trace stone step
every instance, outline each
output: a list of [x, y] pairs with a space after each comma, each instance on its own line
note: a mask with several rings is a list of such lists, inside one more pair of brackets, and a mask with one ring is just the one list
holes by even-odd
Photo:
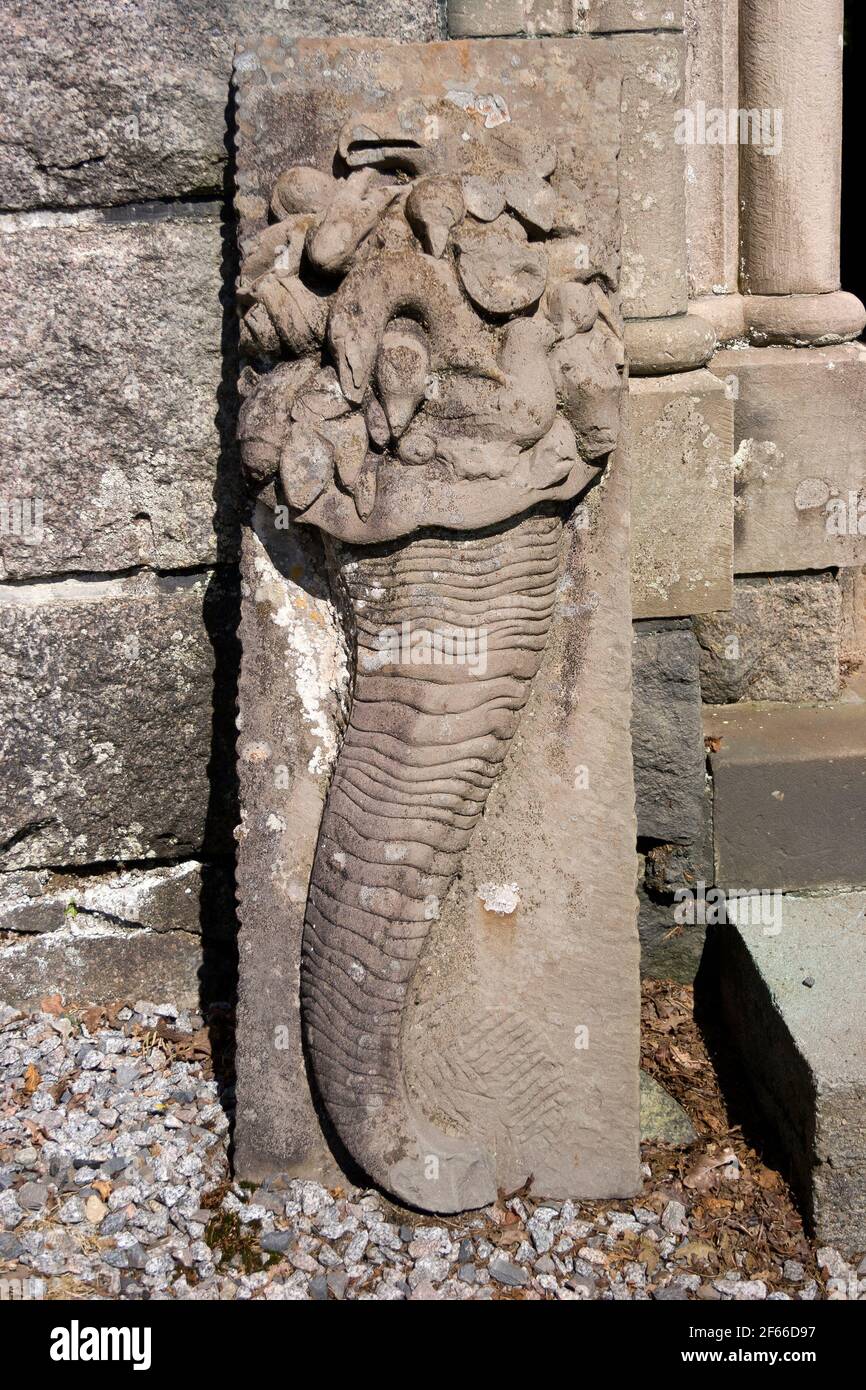
[[862, 1002], [866, 965], [866, 892], [814, 896], [780, 895], [772, 928], [759, 925], [761, 914], [738, 912], [739, 923], [711, 927], [698, 989], [721, 1011], [727, 1034], [739, 1052], [744, 1080], [759, 1111], [761, 1123], [771, 1128], [786, 1154], [792, 1180], [819, 1241], [847, 1252], [862, 1252], [866, 1245], [866, 1015]]
[[853, 697], [822, 707], [751, 703], [704, 707], [704, 730], [709, 742], [713, 789], [715, 882], [727, 891], [761, 889], [793, 890], [823, 887], [866, 887], [866, 701]]

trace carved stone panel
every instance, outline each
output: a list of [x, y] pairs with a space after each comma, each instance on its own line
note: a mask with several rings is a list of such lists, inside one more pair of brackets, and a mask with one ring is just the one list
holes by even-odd
[[615, 456], [624, 394], [617, 177], [620, 83], [609, 56], [585, 40], [401, 45], [362, 40], [299, 41], [287, 49], [269, 40], [237, 59], [242, 373], [241, 450], [256, 509], [246, 541], [239, 755], [244, 820], [239, 831], [239, 896], [242, 920], [238, 1156], [241, 1171], [328, 1171], [320, 1124], [334, 1154], [403, 1201], [438, 1212], [477, 1206], [528, 1180], [545, 1196], [628, 1194], [637, 1184], [637, 956], [629, 722], [628, 508], [626, 482]]

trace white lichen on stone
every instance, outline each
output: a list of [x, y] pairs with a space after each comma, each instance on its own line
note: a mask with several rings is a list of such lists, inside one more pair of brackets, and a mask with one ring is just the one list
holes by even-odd
[[504, 884], [485, 883], [478, 886], [477, 895], [481, 900], [486, 911], [504, 915], [509, 915], [516, 911], [520, 901], [519, 887], [516, 883]]

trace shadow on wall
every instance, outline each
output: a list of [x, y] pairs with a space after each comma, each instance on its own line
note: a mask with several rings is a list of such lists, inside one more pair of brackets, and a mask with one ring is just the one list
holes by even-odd
[[234, 1083], [234, 1010], [237, 982], [237, 942], [238, 922], [235, 893], [235, 848], [233, 832], [240, 816], [236, 764], [236, 714], [240, 656], [240, 589], [237, 562], [239, 554], [243, 500], [236, 441], [238, 403], [238, 331], [234, 288], [239, 265], [234, 210], [234, 98], [231, 94], [226, 112], [226, 162], [223, 186], [221, 288], [222, 325], [221, 336], [222, 370], [216, 418], [221, 443], [214, 487], [214, 523], [218, 538], [218, 565], [207, 588], [203, 605], [203, 622], [213, 649], [213, 703], [208, 805], [205, 829], [200, 912], [202, 959], [199, 975], [201, 1008], [209, 1027], [215, 1075], [222, 1093]]

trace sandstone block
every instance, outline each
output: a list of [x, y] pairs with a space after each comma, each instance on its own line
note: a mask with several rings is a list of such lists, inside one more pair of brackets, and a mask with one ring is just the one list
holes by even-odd
[[735, 473], [735, 572], [739, 574], [778, 572], [853, 566], [866, 560], [866, 451], [862, 423], [866, 401], [866, 349], [854, 343], [833, 348], [792, 350], [779, 347], [717, 352], [709, 368], [725, 381], [734, 403]]
[[524, 33], [533, 36], [578, 33], [613, 33], [649, 30], [680, 30], [683, 26], [683, 0], [596, 0], [531, 0], [448, 0], [447, 19], [449, 36], [453, 38], [510, 36]]
[[861, 886], [866, 880], [866, 861], [863, 854], [863, 826], [866, 813], [866, 705], [859, 699], [826, 706], [792, 706], [760, 704], [705, 707], [704, 724], [712, 749], [716, 883], [727, 890], [778, 889]]
[[732, 599], [733, 527], [732, 405], [722, 384], [705, 370], [630, 381], [628, 450], [632, 461], [632, 576], [634, 617], [639, 618], [677, 616], [729, 608]]
[[718, 704], [737, 700], [804, 702], [833, 700], [839, 693], [842, 614], [842, 589], [832, 574], [809, 576], [775, 576], [768, 578], [740, 578], [735, 582], [732, 611], [726, 613], [695, 616], [694, 629], [700, 646], [701, 690], [705, 703]]
[[684, 102], [685, 40], [683, 34], [658, 32], [652, 34], [626, 33], [604, 41], [623, 68], [623, 150], [619, 164], [623, 225], [622, 299], [625, 316], [632, 318], [653, 318], [686, 313], [688, 293], [686, 261], [684, 146], [675, 142], [676, 114]]
[[[336, 266], [323, 358], [303, 279], [265, 283], [255, 330], [289, 360], [256, 382], [243, 418], [244, 453], [260, 476], [279, 456], [280, 480], [265, 486], [244, 547], [243, 667], [240, 706], [243, 821], [240, 842], [241, 996], [238, 1060], [238, 1149], [244, 1173], [279, 1169], [323, 1171], [335, 1133], [353, 1160], [404, 1201], [438, 1212], [479, 1205], [531, 1172], [537, 1193], [634, 1191], [638, 1174], [637, 962], [633, 800], [629, 744], [628, 478], [613, 448], [623, 390], [617, 305], [619, 92], [608, 57], [590, 39], [493, 41], [423, 47], [337, 41], [244, 51], [238, 56], [238, 199], [242, 240], [262, 228], [269, 202], [325, 201], [312, 250]], [[468, 191], [500, 224], [473, 237], [488, 244], [487, 262], [463, 280], [477, 304], [491, 287], [495, 237], [513, 253], [495, 323], [453, 296], [453, 262], [431, 255], [453, 236], [459, 274], [471, 252], [459, 179], [489, 185]], [[390, 638], [433, 621], [491, 635], [490, 667], [406, 652]], [[536, 294], [546, 256], [548, 347], [511, 292]], [[566, 521], [554, 503], [573, 482], [583, 498], [589, 457], [608, 472]], [[536, 494], [515, 486], [514, 471], [547, 435]], [[413, 183], [405, 210], [387, 177], [395, 161]], [[322, 532], [328, 569], [297, 551]], [[569, 367], [568, 414], [549, 384]], [[281, 488], [298, 516], [280, 537]], [[413, 325], [387, 328], [401, 306], [418, 313]], [[332, 180], [335, 147], [355, 178]], [[358, 236], [371, 232], [368, 254], [351, 263]], [[531, 365], [539, 392], [514, 388]], [[574, 255], [578, 231], [588, 239], [589, 264]], [[554, 217], [575, 230], [544, 239]], [[323, 390], [297, 384], [310, 368]], [[546, 407], [527, 420], [526, 400]], [[442, 532], [428, 533], [434, 506]], [[355, 448], [370, 435], [378, 451]]]
[[752, 1093], [762, 1124], [770, 1127], [787, 1158], [795, 1187], [819, 1244], [828, 1244], [846, 1253], [860, 1253], [866, 1245], [866, 1029], [861, 997], [866, 973], [866, 893], [842, 893], [826, 896], [782, 898], [778, 932], [749, 923], [712, 928], [712, 951], [700, 981], [705, 998], [720, 1002], [728, 1038], [739, 1052], [742, 1080]]
[[697, 643], [687, 625], [636, 623], [633, 641], [633, 703], [632, 732], [639, 836], [663, 842], [686, 843], [697, 841], [702, 833], [705, 777]]
[[[235, 606], [231, 586], [209, 575], [162, 579], [144, 575], [115, 581], [67, 581], [0, 588], [0, 634], [6, 678], [1, 693], [5, 779], [0, 861], [4, 869], [97, 863], [110, 860], [184, 859], [200, 850], [207, 837], [217, 842], [230, 813], [231, 776], [215, 736], [221, 725], [215, 717], [214, 671], [225, 658]], [[221, 769], [210, 792], [208, 766]]]
[[738, 290], [739, 210], [737, 201], [739, 146], [734, 142], [708, 141], [708, 124], [718, 117], [717, 112], [738, 109], [738, 20], [739, 0], [685, 0], [685, 23], [687, 44], [686, 87], [682, 105], [692, 123], [683, 125], [684, 134], [691, 137], [685, 146], [686, 168], [685, 185], [689, 289], [690, 300], [705, 295], [724, 297]]

